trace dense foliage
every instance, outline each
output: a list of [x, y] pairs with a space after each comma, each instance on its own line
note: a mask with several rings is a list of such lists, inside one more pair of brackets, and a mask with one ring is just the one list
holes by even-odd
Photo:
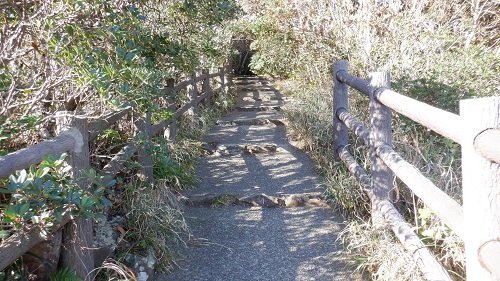
[[66, 1], [9, 1], [0, 3], [0, 9], [3, 19], [0, 23], [1, 40], [0, 59], [0, 153], [29, 144], [42, 137], [53, 135], [53, 114], [60, 110], [85, 111], [88, 116], [96, 116], [122, 106], [131, 100], [137, 102], [142, 111], [156, 109], [151, 98], [158, 95], [166, 79], [185, 76], [196, 69], [221, 65], [230, 52], [230, 38], [223, 33], [224, 23], [238, 11], [233, 2], [220, 0], [166, 1], [143, 0], [133, 1], [83, 1], [70, 0]]

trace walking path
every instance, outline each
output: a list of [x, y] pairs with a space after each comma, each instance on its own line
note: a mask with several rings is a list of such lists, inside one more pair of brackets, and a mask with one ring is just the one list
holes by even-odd
[[188, 204], [185, 208], [185, 215], [197, 240], [186, 249], [186, 257], [171, 274], [156, 276], [156, 280], [352, 280], [339, 258], [342, 248], [336, 240], [338, 234], [342, 227], [342, 216], [326, 206], [320, 198], [324, 189], [318, 188], [319, 178], [310, 170], [315, 166], [305, 153], [289, 144], [283, 120], [279, 110], [286, 100], [267, 80], [257, 77], [239, 77], [235, 80], [239, 95], [239, 106], [235, 111], [220, 119], [203, 139], [212, 154], [203, 157], [196, 170], [199, 186], [185, 193]]

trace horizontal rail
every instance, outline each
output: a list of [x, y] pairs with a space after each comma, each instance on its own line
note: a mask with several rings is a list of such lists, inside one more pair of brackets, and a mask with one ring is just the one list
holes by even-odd
[[209, 91], [205, 92], [198, 97], [199, 99], [199, 101], [203, 101], [204, 99], [208, 98], [214, 94], [214, 91], [210, 89]]
[[435, 212], [437, 216], [441, 218], [445, 224], [449, 226], [459, 237], [463, 238], [463, 213], [462, 206], [459, 204], [436, 186], [417, 169], [406, 161], [388, 145], [382, 145], [376, 149], [376, 153], [389, 168], [419, 197]]
[[96, 138], [102, 132], [110, 127], [119, 120], [127, 114], [133, 109], [133, 107], [130, 107], [123, 109], [109, 114], [102, 119], [97, 120], [90, 123], [89, 124], [89, 139], [92, 140]]
[[375, 98], [381, 103], [389, 107], [399, 113], [419, 123], [443, 136], [448, 138], [461, 145], [461, 124], [459, 115], [431, 106], [427, 104], [405, 96], [388, 89], [380, 89], [375, 92]]
[[[117, 153], [115, 155], [101, 171], [102, 175], [107, 175], [113, 177], [124, 167], [124, 163], [135, 153], [137, 149], [135, 146], [134, 142], [138, 141], [138, 136], [136, 136], [135, 138], [124, 147]], [[108, 183], [103, 184], [106, 186], [107, 184]]]
[[[49, 239], [50, 235], [43, 233], [39, 227], [33, 227], [32, 229], [26, 230], [23, 229], [4, 240], [0, 243], [0, 257], [2, 257], [0, 260], [0, 271], [2, 271], [13, 262], [28, 251], [33, 247], [38, 244]], [[72, 218], [70, 211], [66, 211], [62, 216], [61, 222], [55, 221], [54, 225], [50, 231], [52, 234], [68, 223]]]
[[208, 79], [209, 78], [209, 74], [203, 74], [200, 76], [194, 77], [195, 82], [199, 82], [205, 79]]
[[336, 75], [337, 79], [342, 82], [345, 83], [350, 86], [364, 94], [368, 96], [370, 95], [371, 91], [371, 90], [369, 86], [369, 82], [350, 74], [346, 71], [342, 70], [336, 73]]
[[371, 200], [374, 196], [371, 186], [371, 181], [370, 177], [363, 168], [359, 165], [355, 159], [350, 153], [346, 147], [340, 147], [337, 151], [339, 157], [347, 166], [349, 171], [354, 175], [361, 185], [362, 190], [368, 195]]
[[[389, 89], [377, 89], [374, 94], [375, 98], [380, 102], [401, 114], [454, 141], [460, 144], [460, 123], [459, 116], [457, 115], [405, 96], [393, 91]], [[343, 69], [336, 74], [338, 80], [369, 96], [371, 92], [368, 81], [362, 79], [348, 73]]]
[[208, 78], [214, 78], [218, 77], [222, 75], [222, 71], [221, 73], [220, 71], [209, 75]]
[[379, 200], [373, 194], [371, 187], [371, 182], [370, 177], [349, 152], [346, 147], [337, 150], [339, 157], [345, 162], [349, 170], [358, 180], [361, 184], [362, 188], [372, 201], [386, 222], [390, 225], [392, 230], [398, 239], [409, 253], [411, 253], [413, 259], [427, 280], [453, 280], [440, 263], [436, 259], [415, 233], [406, 221], [397, 210], [392, 203], [387, 200]]
[[475, 150], [483, 157], [489, 161], [495, 163], [500, 164], [500, 129], [487, 129], [476, 136], [474, 143]]
[[[137, 135], [132, 141], [119, 151], [101, 171], [103, 174], [108, 175], [114, 177], [123, 167], [123, 165], [137, 150], [134, 143], [139, 142]], [[191, 103], [187, 103], [175, 111], [171, 119], [162, 121], [152, 126], [151, 131], [151, 135], [155, 135], [159, 133], [162, 129], [171, 124], [180, 117], [193, 106]], [[211, 95], [220, 92], [227, 83], [211, 91]]]
[[[137, 150], [136, 144], [139, 140], [139, 136], [135, 136], [132, 140], [115, 155], [101, 171], [104, 174], [113, 177], [122, 169], [125, 162], [132, 157], [132, 156]], [[151, 135], [155, 135], [168, 125], [172, 124], [173, 121], [177, 119], [192, 106], [189, 102], [175, 112], [171, 119], [162, 121], [156, 124], [151, 127]]]
[[179, 83], [174, 87], [174, 91], [179, 91], [183, 89], [192, 84], [192, 79], [188, 79], [190, 80], [183, 81]]
[[68, 151], [74, 148], [76, 144], [76, 139], [72, 135], [63, 134], [54, 138], [16, 151], [0, 157], [0, 178], [4, 178], [14, 173], [18, 170], [25, 169], [30, 166], [40, 163], [44, 157], [52, 154], [56, 154]]
[[364, 144], [370, 145], [370, 130], [368, 129], [362, 124], [354, 117], [344, 108], [340, 108], [337, 112], [337, 115], [340, 120], [352, 131], [366, 143]]
[[[406, 183], [409, 188], [418, 196], [442, 218], [444, 222], [460, 236], [462, 233], [462, 224], [463, 218], [462, 207], [454, 200], [447, 195], [424, 176], [413, 166], [407, 162], [389, 146], [384, 145], [376, 149], [378, 155], [393, 172]], [[367, 144], [369, 145], [369, 140], [370, 130], [365, 127], [355, 118], [350, 115], [346, 110], [340, 109], [338, 116], [346, 125], [350, 129]]]
[[[199, 82], [205, 79], [216, 78], [221, 76], [224, 72], [219, 71], [211, 74], [203, 74], [199, 76], [195, 76], [195, 77], [178, 83], [178, 84], [174, 86], [173, 90], [175, 91], [179, 91], [193, 84], [193, 78], [195, 82]], [[165, 87], [163, 90], [167, 90], [169, 88]]]

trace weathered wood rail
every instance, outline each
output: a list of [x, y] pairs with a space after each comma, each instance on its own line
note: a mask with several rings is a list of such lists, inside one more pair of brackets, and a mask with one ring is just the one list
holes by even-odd
[[[170, 99], [170, 105], [164, 110], [171, 110], [174, 115], [169, 119], [152, 125], [150, 113], [135, 123], [139, 132], [133, 140], [121, 149], [99, 173], [115, 177], [124, 167], [125, 162], [137, 152], [142, 176], [148, 182], [153, 182], [153, 169], [151, 156], [137, 144], [139, 139], [146, 137], [150, 138], [164, 130], [165, 136], [175, 142], [177, 135], [177, 120], [189, 110], [197, 115], [199, 102], [209, 107], [211, 97], [216, 94], [224, 93], [232, 83], [232, 68], [229, 64], [210, 74], [207, 68], [198, 77], [194, 72], [190, 79], [177, 83], [172, 79], [167, 80], [167, 84], [163, 91], [163, 95], [157, 98]], [[69, 163], [72, 167], [73, 175], [75, 179], [80, 177], [81, 170], [90, 167], [89, 142], [96, 138], [100, 133], [107, 129], [134, 109], [136, 104], [132, 103], [124, 109], [109, 114], [89, 123], [86, 116], [65, 113], [57, 118], [58, 127], [63, 128], [57, 137], [11, 153], [0, 158], [0, 178], [8, 177], [16, 171], [40, 163], [44, 156], [65, 152], [69, 153]], [[56, 223], [49, 235], [43, 234], [39, 228], [34, 227], [16, 232], [8, 238], [0, 241], [0, 272], [39, 243], [50, 241], [61, 230], [63, 234], [61, 252], [61, 259], [63, 266], [75, 270], [78, 275], [86, 280], [93, 280], [94, 259], [92, 249], [93, 245], [92, 220], [73, 220], [68, 211], [63, 216], [63, 220]], [[176, 106], [174, 95], [178, 92], [187, 88], [191, 100], [184, 105]], [[218, 84], [217, 88], [212, 88], [211, 84]], [[216, 79], [214, 83], [210, 83], [212, 79]]]
[[[395, 234], [412, 256], [427, 280], [453, 280], [450, 276], [426, 247], [393, 205], [393, 183], [394, 175], [398, 177], [451, 229], [464, 241], [466, 254], [466, 272], [468, 280], [500, 280], [500, 268], [498, 264], [500, 257], [500, 97], [460, 100], [460, 115], [451, 113], [391, 91], [389, 73], [372, 73], [367, 81], [349, 74], [347, 61], [337, 61], [333, 67], [334, 91], [333, 105], [334, 129], [333, 142], [336, 160], [345, 162], [349, 170], [359, 181], [363, 189], [372, 201], [372, 220], [375, 227], [385, 221], [390, 225]], [[462, 149], [463, 207], [423, 175], [412, 165], [404, 160], [392, 147], [392, 129], [391, 125], [392, 111], [397, 112], [460, 144]], [[348, 90], [349, 86], [368, 96], [370, 111], [370, 128], [366, 127], [348, 112]], [[348, 133], [349, 129], [370, 147], [371, 161], [371, 176], [362, 168], [348, 150]]]

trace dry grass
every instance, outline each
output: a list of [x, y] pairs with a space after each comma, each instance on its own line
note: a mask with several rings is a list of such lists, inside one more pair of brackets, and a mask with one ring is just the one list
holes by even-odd
[[345, 249], [345, 255], [349, 257], [349, 261], [357, 271], [368, 273], [373, 280], [396, 280], [400, 281], [419, 280], [425, 280], [414, 263], [411, 256], [390, 232], [388, 229], [374, 229], [370, 224], [355, 222], [351, 222], [345, 228], [339, 237], [347, 246]]
[[144, 187], [129, 195], [129, 200], [128, 205], [131, 209], [127, 215], [128, 227], [129, 231], [134, 237], [134, 241], [138, 242], [134, 249], [144, 255], [147, 255], [147, 249], [152, 249], [155, 258], [159, 263], [158, 268], [165, 270], [171, 268], [175, 262], [176, 256], [176, 249], [179, 245], [183, 245], [185, 240], [189, 238], [191, 234], [188, 226], [183, 217], [181, 208], [175, 196], [170, 190], [168, 186], [158, 184], [157, 186], [149, 187]]

